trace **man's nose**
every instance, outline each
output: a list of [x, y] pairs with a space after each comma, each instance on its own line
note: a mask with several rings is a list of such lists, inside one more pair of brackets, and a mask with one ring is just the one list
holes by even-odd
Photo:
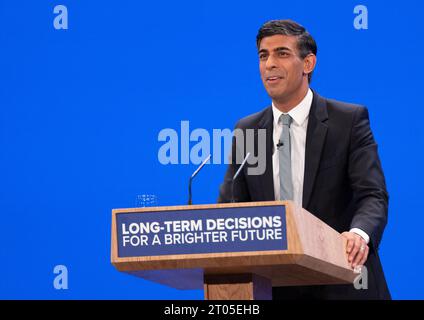
[[269, 70], [270, 70], [277, 67], [276, 62], [276, 61], [272, 55], [270, 55], [267, 60], [266, 63], [266, 69]]

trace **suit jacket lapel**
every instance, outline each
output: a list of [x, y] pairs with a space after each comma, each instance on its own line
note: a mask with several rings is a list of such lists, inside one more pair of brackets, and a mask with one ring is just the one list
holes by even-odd
[[262, 199], [265, 201], [271, 201], [275, 200], [274, 190], [273, 171], [272, 157], [273, 147], [273, 118], [272, 107], [268, 107], [265, 111], [264, 115], [258, 123], [258, 129], [266, 129], [266, 167], [265, 171], [263, 175], [259, 176], [260, 182], [261, 180], [263, 194]]
[[303, 192], [303, 207], [308, 208], [317, 172], [321, 158], [321, 155], [326, 137], [328, 125], [325, 123], [328, 118], [326, 103], [327, 102], [314, 91], [313, 92], [314, 95], [309, 116], [306, 138], [305, 157], [305, 166]]

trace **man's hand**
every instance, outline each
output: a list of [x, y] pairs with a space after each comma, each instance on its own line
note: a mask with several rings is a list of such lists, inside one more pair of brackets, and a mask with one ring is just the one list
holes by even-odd
[[369, 251], [369, 248], [364, 239], [359, 235], [355, 233], [351, 232], [343, 232], [342, 235], [347, 241], [346, 251], [348, 255], [348, 260], [352, 268], [359, 266], [363, 266], [367, 259]]

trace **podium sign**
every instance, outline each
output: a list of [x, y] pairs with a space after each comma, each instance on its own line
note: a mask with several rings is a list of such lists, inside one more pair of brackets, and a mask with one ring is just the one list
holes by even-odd
[[287, 250], [287, 241], [285, 205], [275, 206], [252, 207], [242, 208], [226, 208], [168, 211], [160, 215], [154, 211], [120, 213], [116, 215], [118, 240], [118, 257], [137, 257], [188, 254], [235, 252], [281, 250]]

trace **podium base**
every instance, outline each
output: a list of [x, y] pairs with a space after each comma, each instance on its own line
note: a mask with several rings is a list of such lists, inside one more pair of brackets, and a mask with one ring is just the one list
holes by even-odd
[[268, 279], [255, 274], [222, 274], [218, 275], [204, 275], [204, 294], [205, 300], [272, 300], [272, 285], [271, 280]]

